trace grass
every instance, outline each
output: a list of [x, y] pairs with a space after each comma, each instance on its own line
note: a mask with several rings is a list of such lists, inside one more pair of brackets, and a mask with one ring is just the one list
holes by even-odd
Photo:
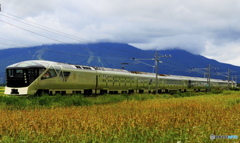
[[[82, 95], [68, 95], [64, 96], [60, 95], [51, 96], [47, 95], [43, 95], [39, 97], [31, 96], [26, 97], [10, 96], [0, 96], [0, 109], [9, 109], [13, 110], [24, 109], [47, 108], [63, 107], [80, 106], [88, 106], [102, 104], [118, 103], [119, 102], [135, 100], [136, 101], [143, 101], [153, 99], [159, 99], [166, 98], [164, 99], [175, 98], [180, 98], [196, 96], [204, 95], [205, 93], [186, 92], [186, 93], [177, 92], [177, 93], [171, 95], [169, 94], [156, 94], [158, 95], [150, 94], [131, 94], [133, 95], [125, 94], [117, 94], [119, 95], [108, 94], [95, 97], [85, 97]], [[221, 94], [230, 94], [235, 91], [225, 91], [225, 92]], [[209, 95], [216, 94], [220, 92], [212, 92], [210, 93], [206, 93]]]
[[188, 142], [236, 142], [240, 140], [228, 140], [224, 139], [212, 140], [209, 138], [211, 134], [218, 135], [236, 135], [240, 136], [240, 109], [240, 96], [239, 92], [233, 91], [225, 91], [219, 94], [213, 93], [204, 94], [200, 93], [185, 93], [187, 94], [178, 93], [171, 95], [166, 94], [162, 95], [143, 94], [135, 95], [109, 95], [94, 97], [85, 97], [77, 95], [69, 96], [44, 96], [36, 98], [25, 98], [0, 96], [0, 142], [30, 142], [175, 142], [179, 142], [183, 143]]
[[0, 96], [0, 109], [9, 109], [13, 110], [24, 109], [47, 108], [60, 107], [83, 106], [87, 106], [103, 104], [117, 103], [120, 102], [127, 100], [133, 100], [140, 101], [157, 98], [172, 98], [172, 96], [170, 95], [151, 95], [147, 94], [137, 95], [112, 95], [106, 94], [108, 95], [104, 95], [95, 97], [85, 97], [81, 95], [74, 95], [66, 96], [58, 95], [54, 96], [44, 95], [40, 97], [27, 97], [7, 96]]
[[4, 87], [0, 86], [0, 95], [3, 94], [4, 94]]

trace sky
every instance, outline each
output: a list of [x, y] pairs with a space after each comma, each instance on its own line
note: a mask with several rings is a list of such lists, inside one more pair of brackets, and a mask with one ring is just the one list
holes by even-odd
[[112, 42], [127, 43], [143, 50], [157, 50], [172, 49], [176, 48], [186, 50], [194, 54], [199, 54], [217, 61], [234, 65], [240, 66], [240, 1], [238, 0], [60, 0], [0, 0], [1, 7], [0, 18], [0, 49], [16, 47], [24, 47], [38, 45], [60, 43], [75, 43], [98, 42]]

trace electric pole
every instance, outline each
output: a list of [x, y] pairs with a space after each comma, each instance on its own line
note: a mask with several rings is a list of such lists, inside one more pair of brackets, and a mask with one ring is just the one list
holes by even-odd
[[210, 78], [211, 80], [211, 69], [215, 68], [213, 69], [217, 70], [215, 69], [219, 69], [219, 68], [211, 66], [210, 63], [207, 68], [207, 75], [208, 75], [207, 79], [208, 89], [206, 90], [210, 91], [211, 89], [211, 83]]
[[[155, 55], [153, 59], [138, 59], [132, 58], [132, 60], [134, 60], [144, 64], [155, 68], [156, 80], [156, 87], [155, 92], [157, 95], [158, 91], [158, 65], [159, 61], [161, 63], [163, 62], [159, 60], [161, 59], [159, 58], [164, 57], [173, 57], [170, 55], [158, 55], [158, 53], [156, 50]], [[142, 60], [154, 60], [155, 62], [155, 66], [150, 65], [146, 63], [139, 61]]]
[[158, 91], [158, 62], [162, 62], [160, 61], [159, 60], [158, 53], [156, 50], [155, 55], [155, 60], [154, 58], [155, 62], [155, 66], [156, 78], [156, 91], [155, 91], [157, 95]]
[[[228, 70], [228, 89], [230, 89], [230, 75], [231, 71], [233, 73], [235, 73], [235, 71], [233, 71], [229, 69]], [[232, 78], [232, 84], [233, 82], [233, 76]]]
[[211, 73], [211, 65], [209, 63], [207, 70], [207, 76], [208, 74], [207, 79], [207, 83], [208, 87], [207, 90], [209, 93], [210, 89], [210, 85], [211, 81], [210, 83]]
[[[212, 67], [210, 64], [206, 67], [208, 68], [194, 68], [192, 69], [196, 71], [197, 70], [206, 70], [207, 85], [207, 91], [208, 93], [211, 89], [211, 80], [210, 82], [211, 78], [211, 70], [212, 68], [219, 69], [215, 67]], [[205, 72], [204, 74], [204, 79], [205, 77]]]

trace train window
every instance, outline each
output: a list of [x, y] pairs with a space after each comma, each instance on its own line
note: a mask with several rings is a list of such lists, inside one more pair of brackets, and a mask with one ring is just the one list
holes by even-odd
[[57, 74], [59, 74], [61, 70], [62, 69], [58, 66], [54, 66], [55, 71], [56, 69]]
[[60, 71], [59, 77], [61, 81], [64, 81], [64, 77], [62, 71]]
[[81, 66], [76, 65], [75, 67], [79, 69], [82, 69]]
[[91, 68], [89, 67], [83, 66], [83, 69], [91, 70]]
[[38, 69], [28, 69], [28, 79], [29, 83], [32, 83], [39, 75], [38, 76], [39, 72], [38, 74]]
[[45, 79], [56, 77], [57, 75], [54, 69], [51, 67], [41, 78], [42, 80]]
[[23, 87], [28, 86], [27, 78], [26, 73], [27, 70], [19, 69], [7, 69], [7, 86], [12, 87]]
[[65, 81], [65, 83], [68, 79], [70, 75], [70, 72], [63, 72], [64, 77]]
[[8, 77], [20, 78], [23, 78], [23, 70], [17, 69], [10, 69], [6, 71], [8, 71], [8, 75], [7, 73]]
[[7, 76], [8, 74], [8, 77], [13, 77], [14, 75], [14, 70], [7, 70], [8, 72]]
[[42, 80], [45, 79], [51, 78], [50, 73], [47, 71], [41, 78]]
[[49, 72], [51, 76], [52, 77], [56, 77], [57, 75], [55, 70], [51, 67], [49, 70]]
[[47, 69], [39, 69], [39, 75], [40, 75]]

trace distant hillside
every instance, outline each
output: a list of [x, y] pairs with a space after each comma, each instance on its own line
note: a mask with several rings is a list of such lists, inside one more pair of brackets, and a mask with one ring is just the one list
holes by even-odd
[[[137, 48], [127, 44], [117, 43], [96, 43], [92, 44], [67, 44], [45, 45], [26, 48], [16, 48], [0, 50], [0, 58], [1, 62], [0, 69], [0, 83], [5, 83], [5, 70], [6, 66], [10, 65], [17, 62], [28, 60], [47, 60], [68, 63], [74, 64], [96, 66], [114, 68], [121, 68], [123, 63], [130, 63], [127, 65], [125, 65], [125, 69], [131, 71], [135, 71], [154, 72], [154, 68], [132, 60], [132, 58], [141, 59], [149, 59], [154, 58], [155, 51], [148, 50], [148, 51], [141, 50]], [[189, 76], [193, 76], [204, 77], [204, 70], [200, 71], [194, 71], [190, 69], [195, 68], [206, 68], [209, 64], [213, 66], [218, 68], [218, 70], [212, 69], [212, 76], [210, 77], [217, 78], [226, 79], [226, 77], [218, 75], [221, 73], [226, 73], [230, 69], [235, 71], [239, 71], [240, 67], [234, 66], [229, 64], [219, 63], [218, 61], [206, 58], [200, 55], [195, 55], [183, 50], [175, 49], [171, 50], [167, 50], [159, 51], [159, 54], [170, 54], [173, 56], [169, 58], [161, 58], [162, 63], [159, 64], [159, 73], [164, 74], [168, 74]], [[154, 66], [154, 61], [149, 60], [141, 61]]]

